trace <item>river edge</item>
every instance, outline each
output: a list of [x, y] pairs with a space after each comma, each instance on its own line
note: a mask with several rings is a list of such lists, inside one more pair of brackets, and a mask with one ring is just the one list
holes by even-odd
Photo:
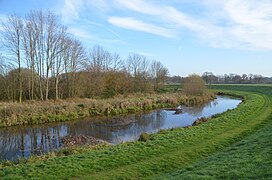
[[[212, 120], [212, 119], [225, 114], [228, 112], [235, 110], [233, 109], [226, 111], [222, 113], [215, 114], [210, 117], [206, 118], [201, 117], [201, 118], [196, 119], [196, 120], [192, 125], [183, 127], [178, 127], [167, 129], [161, 129], [160, 131], [153, 133], [142, 133], [139, 139], [133, 141], [121, 142], [117, 144], [112, 144], [106, 141], [94, 137], [74, 136], [65, 137], [63, 138], [68, 138], [68, 143], [77, 139], [83, 138], [84, 140], [87, 139], [88, 142], [85, 144], [80, 141], [79, 142], [78, 144], [76, 143], [72, 145], [64, 146], [62, 148], [49, 152], [39, 155], [32, 155], [25, 159], [24, 158], [20, 158], [15, 161], [4, 160], [0, 160], [3, 162], [0, 162], [0, 167], [4, 167], [18, 164], [32, 162], [36, 162], [42, 160], [50, 159], [56, 157], [63, 157], [71, 155], [83, 153], [88, 152], [94, 150], [101, 150], [107, 147], [114, 146], [120, 144], [129, 144], [137, 142], [150, 140], [152, 141], [154, 135], [159, 134], [164, 134], [164, 132], [168, 131], [172, 131], [176, 129], [179, 129], [190, 128], [194, 126], [197, 126], [208, 121]], [[216, 94], [220, 96], [225, 96], [242, 100], [241, 102], [235, 109], [243, 103], [244, 103], [245, 97], [240, 95], [236, 95], [227, 93], [217, 92]], [[89, 139], [91, 139], [91, 144], [88, 140]], [[92, 143], [93, 140], [94, 143]]]
[[82, 118], [101, 116], [112, 116], [124, 114], [130, 114], [142, 111], [148, 111], [163, 108], [169, 108], [180, 104], [183, 105], [194, 105], [207, 102], [215, 98], [216, 93], [212, 92], [207, 92], [202, 96], [189, 96], [179, 93], [150, 94], [136, 94], [128, 96], [120, 96], [109, 99], [74, 99], [70, 100], [48, 101], [34, 101], [26, 102], [21, 104], [17, 103], [0, 103], [0, 128], [4, 127], [20, 125], [26, 125], [41, 124], [53, 122], [60, 122], [76, 120]]

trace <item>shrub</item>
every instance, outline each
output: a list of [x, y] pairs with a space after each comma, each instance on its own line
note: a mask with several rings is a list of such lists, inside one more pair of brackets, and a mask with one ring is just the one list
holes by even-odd
[[140, 136], [139, 141], [141, 141], [145, 142], [150, 139], [150, 134], [146, 133], [142, 133]]
[[192, 75], [188, 75], [190, 76], [186, 77], [183, 83], [183, 90], [182, 90], [185, 94], [190, 95], [203, 95], [206, 89], [204, 80], [198, 75], [194, 74]]

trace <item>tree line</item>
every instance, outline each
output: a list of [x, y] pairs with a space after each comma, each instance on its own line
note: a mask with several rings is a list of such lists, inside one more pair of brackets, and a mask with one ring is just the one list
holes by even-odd
[[5, 21], [1, 22], [0, 34], [1, 40], [0, 69], [0, 100], [9, 101], [40, 100], [80, 97], [86, 98], [101, 97], [107, 98], [115, 95], [136, 92], [146, 92], [157, 91], [163, 86], [169, 71], [161, 62], [149, 59], [145, 56], [134, 53], [130, 53], [127, 58], [122, 58], [119, 54], [110, 52], [98, 45], [88, 49], [84, 46], [82, 42], [69, 33], [68, 28], [62, 24], [58, 15], [51, 11], [36, 11], [32, 10], [23, 17], [15, 14], [9, 15]]
[[268, 83], [272, 83], [272, 79], [270, 78], [265, 77], [259, 74], [243, 74], [241, 75], [232, 73], [228, 74], [220, 75], [215, 75], [211, 72], [206, 72], [204, 73], [203, 73], [202, 77], [206, 83], [207, 84], [251, 84]]
[[[211, 72], [206, 72], [201, 75], [201, 76], [203, 80], [204, 80], [206, 84], [259, 84], [272, 83], [272, 77], [265, 77], [261, 75], [257, 74], [243, 74], [241, 75], [232, 73], [228, 74], [220, 75], [215, 75]], [[167, 78], [166, 82], [169, 84], [175, 84], [186, 81], [185, 80], [185, 78], [180, 76], [173, 76], [171, 77], [167, 77]]]

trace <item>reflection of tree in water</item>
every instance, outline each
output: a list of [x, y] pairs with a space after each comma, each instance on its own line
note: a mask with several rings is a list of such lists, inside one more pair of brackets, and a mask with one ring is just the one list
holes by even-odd
[[0, 155], [1, 159], [15, 160], [19, 157], [26, 158], [30, 155], [36, 154], [37, 155], [53, 150], [59, 147], [60, 137], [60, 127], [58, 126], [48, 127], [50, 126], [46, 126], [38, 127], [40, 126], [32, 127], [27, 127], [20, 126], [16, 127], [11, 127], [1, 130], [0, 133], [1, 138], [0, 141]]
[[190, 115], [195, 116], [200, 116], [202, 113], [204, 108], [207, 107], [214, 107], [218, 104], [218, 100], [216, 98], [215, 100], [205, 103], [201, 104], [186, 108], [186, 112]]
[[146, 132], [154, 132], [158, 130], [164, 124], [165, 116], [161, 111], [154, 111], [154, 112], [146, 114], [125, 115], [123, 116], [107, 118], [98, 118], [94, 120], [89, 120], [79, 121], [75, 123], [68, 125], [68, 135], [86, 135], [91, 136], [102, 139], [108, 141], [112, 143], [118, 143], [124, 141], [133, 140], [138, 139], [141, 133]]
[[165, 122], [166, 115], [162, 111], [158, 110], [150, 113], [144, 114], [126, 115], [117, 117], [105, 118], [97, 118], [89, 120], [82, 120], [71, 122], [56, 124], [52, 124], [29, 127], [20, 126], [7, 128], [0, 131], [0, 158], [3, 159], [15, 160], [19, 157], [27, 157], [34, 154], [39, 155], [58, 148], [61, 146], [61, 138], [67, 135], [75, 136], [78, 135], [92, 136], [98, 138], [109, 141], [109, 142], [118, 143], [122, 141], [134, 140], [139, 138], [140, 134], [144, 132], [156, 132], [162, 127]]

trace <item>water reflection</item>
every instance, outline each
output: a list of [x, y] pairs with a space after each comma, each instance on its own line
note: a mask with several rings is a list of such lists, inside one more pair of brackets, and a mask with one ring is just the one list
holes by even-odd
[[235, 108], [242, 100], [232, 99], [225, 97], [218, 97], [218, 98], [204, 105], [200, 105], [192, 107], [179, 106], [181, 107], [183, 113], [176, 115], [174, 111], [156, 110], [149, 113], [119, 116], [118, 117], [102, 118], [94, 118], [70, 122], [49, 124], [34, 126], [20, 126], [7, 128], [0, 130], [0, 158], [3, 159], [15, 160], [19, 157], [26, 158], [32, 154], [39, 155], [59, 148], [62, 146], [61, 142], [61, 138], [68, 135], [74, 136], [79, 135], [91, 136], [105, 140], [111, 143], [116, 144], [125, 141], [132, 141], [138, 139], [141, 133], [146, 132], [151, 133], [159, 131], [161, 129], [167, 129], [175, 127], [182, 127], [192, 125], [195, 120], [200, 117], [208, 117], [218, 113], [226, 112], [226, 110]]

